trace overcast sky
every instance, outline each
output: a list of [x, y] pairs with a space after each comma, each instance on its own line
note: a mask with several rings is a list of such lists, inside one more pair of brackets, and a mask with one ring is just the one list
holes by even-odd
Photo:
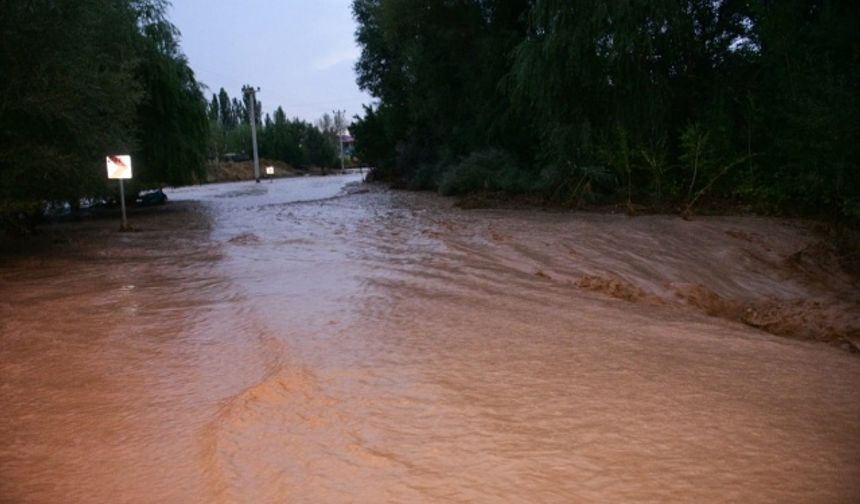
[[362, 112], [362, 103], [370, 103], [371, 98], [359, 90], [355, 82], [354, 64], [360, 52], [354, 40], [355, 23], [352, 17], [349, 0], [173, 0], [169, 18], [181, 31], [181, 45], [199, 81], [209, 87], [207, 98], [224, 86], [231, 98], [239, 96], [243, 84], [252, 84], [261, 88], [258, 98], [262, 103], [264, 111], [271, 113], [278, 105], [282, 105], [288, 117], [298, 117], [314, 123], [323, 113], [338, 109], [345, 109], [349, 117]]

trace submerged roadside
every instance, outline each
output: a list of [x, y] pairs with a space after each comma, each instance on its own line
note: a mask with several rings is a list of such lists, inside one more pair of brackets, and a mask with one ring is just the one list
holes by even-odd
[[64, 223], [53, 230], [64, 242], [0, 260], [0, 440], [0, 494], [15, 500], [103, 502], [119, 495], [141, 502], [345, 502], [496, 502], [647, 501], [844, 502], [857, 494], [860, 359], [818, 342], [779, 337], [723, 317], [712, 317], [677, 295], [697, 285], [727, 300], [816, 300], [836, 297], [839, 275], [821, 276], [823, 287], [783, 267], [782, 259], [812, 238], [804, 227], [768, 219], [716, 218], [687, 222], [672, 218], [505, 210], [462, 211], [449, 199], [370, 186], [342, 188], [360, 178], [346, 176], [200, 186], [169, 191], [170, 203], [133, 218], [137, 233], [117, 233], [115, 220]]
[[[575, 209], [549, 205], [539, 199], [502, 197], [485, 192], [452, 199], [422, 192], [405, 194], [429, 205], [436, 204], [456, 208], [465, 223], [454, 236], [460, 246], [483, 247], [516, 268], [529, 267], [534, 274], [548, 281], [638, 304], [683, 307], [752, 327], [778, 336], [829, 343], [852, 353], [860, 349], [860, 273], [851, 233], [836, 233], [833, 227], [811, 220], [714, 211], [688, 219], [642, 207], [639, 214], [632, 217], [625, 206]], [[535, 226], [502, 222], [508, 217], [513, 221], [535, 222]], [[373, 186], [378, 191], [386, 191], [381, 184]]]

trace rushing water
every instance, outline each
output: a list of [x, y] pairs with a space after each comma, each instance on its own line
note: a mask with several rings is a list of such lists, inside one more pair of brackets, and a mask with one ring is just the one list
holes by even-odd
[[658, 293], [683, 282], [707, 285], [720, 296], [792, 298], [808, 287], [734, 254], [733, 248], [705, 246], [726, 239], [721, 230], [728, 224], [753, 237], [756, 229], [774, 237], [768, 249], [778, 254], [780, 237], [799, 232], [764, 221], [668, 222], [664, 219], [503, 211], [464, 212], [435, 197], [373, 190], [335, 198], [352, 176], [212, 185], [173, 191], [167, 210], [131, 219], [141, 232], [117, 235], [104, 222], [78, 224], [61, 250], [3, 259], [0, 275], [0, 502], [775, 502], [857, 502], [860, 498], [860, 359], [828, 345], [781, 338], [671, 303], [622, 301], [576, 286], [576, 278], [607, 270]]

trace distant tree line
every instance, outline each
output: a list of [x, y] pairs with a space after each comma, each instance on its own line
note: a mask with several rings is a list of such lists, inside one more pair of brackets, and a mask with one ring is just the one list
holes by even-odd
[[0, 2], [0, 126], [0, 225], [15, 226], [24, 216], [38, 214], [46, 202], [67, 202], [75, 207], [82, 198], [110, 195], [113, 186], [106, 182], [105, 155], [132, 153], [135, 180], [130, 189], [190, 183], [204, 171], [208, 144], [208, 126], [205, 97], [178, 45], [178, 32], [166, 19], [166, 0], [33, 0]]
[[[209, 102], [180, 48], [178, 30], [166, 19], [168, 0], [0, 0], [0, 135], [0, 231], [26, 232], [40, 217], [48, 204], [70, 205], [74, 210], [85, 200], [111, 199], [117, 196], [117, 185], [106, 180], [105, 155], [132, 154], [134, 178], [125, 188], [132, 196], [145, 188], [185, 185], [205, 179], [207, 161], [231, 152], [251, 154], [249, 103], [246, 96], [231, 99], [223, 88]], [[338, 166], [337, 137], [347, 126], [342, 112], [324, 116], [316, 126], [297, 119], [288, 120], [280, 106], [272, 116], [263, 115], [259, 100], [255, 105], [260, 156], [287, 162], [299, 167], [331, 167]]]
[[432, 3], [419, 0], [353, 0], [362, 54], [357, 66], [359, 84], [378, 100], [353, 127], [358, 156], [377, 167], [374, 175], [418, 189], [438, 189], [449, 195], [483, 191], [536, 194], [554, 203], [625, 202], [633, 209], [640, 204], [688, 211], [705, 202], [749, 205], [760, 211], [805, 213], [850, 220], [860, 216], [860, 8], [848, 0], [601, 0], [458, 0]]
[[[267, 113], [263, 116], [261, 102], [257, 100], [255, 111], [258, 140], [258, 151], [261, 157], [286, 162], [298, 168], [331, 168], [339, 165], [337, 146], [337, 132], [347, 128], [342, 112], [335, 112], [334, 116], [326, 114], [314, 125], [297, 118], [288, 119], [282, 107], [278, 107], [271, 116]], [[218, 93], [213, 94], [208, 106], [208, 113], [211, 135], [208, 155], [213, 159], [224, 159], [227, 154], [239, 154], [250, 156], [252, 152], [252, 143], [250, 125], [250, 105], [248, 95], [244, 94], [242, 99], [231, 98], [225, 89], [221, 88]], [[336, 124], [334, 117], [340, 117], [340, 122]]]

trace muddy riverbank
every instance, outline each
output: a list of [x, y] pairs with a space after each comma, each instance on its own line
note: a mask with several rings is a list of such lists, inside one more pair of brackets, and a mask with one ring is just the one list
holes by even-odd
[[749, 218], [701, 218], [689, 223], [676, 218], [457, 209], [447, 200], [430, 195], [374, 190], [343, 196], [342, 187], [360, 176], [211, 185], [172, 191], [167, 207], [131, 217], [139, 232], [118, 234], [114, 222], [95, 220], [46, 229], [47, 246], [32, 253], [4, 254], [0, 267], [0, 502], [345, 502], [850, 502], [860, 495], [860, 388], [860, 358], [825, 342], [855, 337], [858, 292], [849, 277], [821, 262], [797, 261], [797, 252], [815, 244], [815, 234], [796, 222]]

